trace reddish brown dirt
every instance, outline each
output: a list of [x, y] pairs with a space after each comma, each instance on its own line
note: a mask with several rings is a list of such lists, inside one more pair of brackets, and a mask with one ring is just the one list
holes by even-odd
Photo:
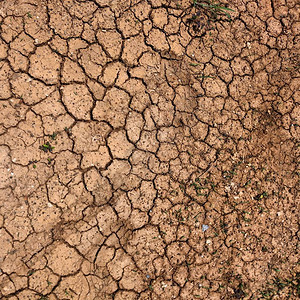
[[1, 0], [0, 8], [0, 298], [13, 300], [112, 299], [118, 300], [149, 299], [299, 299], [299, 233], [300, 59], [300, 7], [298, 0], [228, 0], [232, 22], [223, 14], [212, 26], [207, 24], [209, 17], [202, 11], [204, 26], [197, 29], [191, 17], [196, 11], [190, 0]]

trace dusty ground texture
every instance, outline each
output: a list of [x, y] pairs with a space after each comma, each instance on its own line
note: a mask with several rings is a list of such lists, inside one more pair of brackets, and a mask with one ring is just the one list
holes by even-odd
[[192, 1], [158, 0], [3, 0], [0, 6], [0, 299], [41, 299], [114, 299], [118, 300], [149, 299], [297, 299], [299, 295], [299, 190], [300, 82], [299, 73], [300, 21], [298, 0], [228, 0], [232, 22], [220, 10], [212, 23], [209, 11], [204, 9], [198, 15]]

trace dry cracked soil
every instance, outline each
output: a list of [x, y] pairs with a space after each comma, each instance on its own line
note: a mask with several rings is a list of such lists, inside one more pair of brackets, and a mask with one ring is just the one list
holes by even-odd
[[1, 0], [0, 5], [0, 299], [18, 300], [113, 299], [117, 300], [226, 299], [300, 299], [299, 233], [300, 65], [300, 3], [296, 0], [234, 0], [218, 3], [211, 1], [159, 0]]

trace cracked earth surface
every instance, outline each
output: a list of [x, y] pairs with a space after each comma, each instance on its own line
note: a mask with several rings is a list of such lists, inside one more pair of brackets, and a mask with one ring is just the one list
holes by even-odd
[[299, 179], [300, 93], [299, 64], [300, 30], [299, 3], [295, 0], [228, 0], [232, 22], [222, 15], [212, 27], [196, 30], [190, 20], [195, 11], [192, 1], [178, 0], [3, 0], [0, 6], [0, 299], [129, 299], [299, 299]]

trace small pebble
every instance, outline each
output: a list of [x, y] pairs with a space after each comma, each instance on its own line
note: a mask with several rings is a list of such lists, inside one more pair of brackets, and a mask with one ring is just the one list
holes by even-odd
[[204, 232], [208, 230], [209, 228], [209, 226], [204, 224], [202, 226], [202, 231]]

